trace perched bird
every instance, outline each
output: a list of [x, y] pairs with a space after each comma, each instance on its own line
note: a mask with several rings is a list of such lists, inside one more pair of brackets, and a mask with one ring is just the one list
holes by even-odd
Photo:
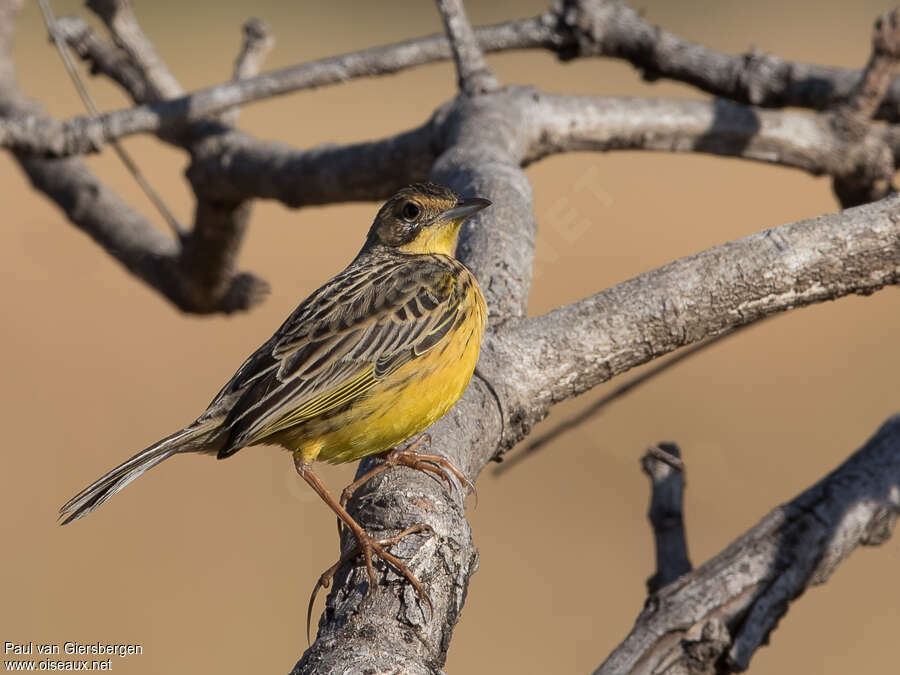
[[[339, 503], [328, 491], [312, 469], [313, 461], [342, 463], [385, 452], [431, 425], [453, 406], [465, 390], [476, 366], [486, 317], [485, 300], [473, 275], [454, 256], [461, 223], [491, 203], [483, 198], [464, 199], [447, 187], [426, 183], [401, 189], [379, 209], [362, 249], [349, 266], [303, 301], [268, 341], [254, 352], [194, 422], [132, 457], [71, 498], [59, 511], [64, 524], [85, 516], [146, 471], [175, 454], [190, 452], [215, 454], [221, 460], [250, 445], [277, 444], [292, 452], [296, 469], [356, 538], [358, 547], [325, 573], [316, 586], [325, 585], [343, 562], [362, 552], [372, 587], [376, 584], [371, 555], [380, 557], [400, 571], [427, 602], [427, 596], [410, 569], [384, 549], [401, 536], [428, 528], [417, 524], [391, 540], [375, 541], [344, 509], [347, 492]], [[388, 454], [388, 465], [401, 464], [447, 476], [445, 470], [465, 479], [444, 457], [421, 454], [411, 447]], [[355, 489], [367, 475], [347, 488]]]

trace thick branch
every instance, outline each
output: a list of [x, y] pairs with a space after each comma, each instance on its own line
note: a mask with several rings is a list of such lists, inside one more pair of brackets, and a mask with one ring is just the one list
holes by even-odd
[[534, 123], [527, 102], [530, 98], [528, 90], [510, 88], [505, 91], [481, 96], [475, 99], [459, 97], [454, 105], [441, 111], [438, 117], [446, 150], [435, 163], [431, 175], [432, 179], [452, 186], [463, 194], [487, 197], [494, 203], [481, 217], [469, 219], [461, 235], [458, 254], [476, 275], [487, 299], [490, 322], [500, 323], [512, 317], [524, 316], [533, 270], [534, 240], [536, 229], [531, 186], [521, 168], [525, 147], [522, 130]]
[[[769, 111], [719, 100], [709, 102], [621, 97], [585, 97], [541, 94], [535, 91], [533, 104], [536, 123], [530, 130], [527, 163], [558, 152], [581, 151], [645, 150], [671, 152], [697, 152], [736, 157], [797, 168], [815, 174], [845, 174], [864, 159], [859, 155], [849, 164], [846, 141], [823, 116], [786, 111]], [[893, 146], [899, 139], [884, 129], [871, 129], [862, 141], [872, 152], [871, 161], [880, 167], [886, 162], [893, 168]]]
[[192, 184], [210, 198], [233, 201], [255, 197], [279, 200], [290, 207], [354, 201], [387, 199], [397, 188], [413, 182], [425, 180], [436, 157], [436, 131], [430, 122], [421, 127], [384, 139], [345, 145], [324, 145], [308, 150], [298, 150], [278, 141], [260, 141], [237, 130], [210, 139], [192, 148], [192, 161], [188, 174]]
[[[848, 145], [843, 135], [822, 116], [785, 111], [767, 111], [719, 100], [711, 102], [620, 97], [585, 97], [543, 94], [535, 90], [517, 89], [514, 103], [528, 124], [518, 130], [526, 147], [522, 161], [527, 164], [551, 154], [573, 151], [649, 150], [671, 152], [697, 152], [738, 157], [797, 168], [818, 175], [890, 175], [900, 151], [900, 133], [878, 127], [867, 130], [865, 137]], [[201, 150], [196, 150], [190, 176], [202, 181], [205, 189], [218, 198], [237, 200], [253, 197], [275, 198], [291, 206], [385, 197], [394, 187], [425, 177], [444, 138], [439, 111], [436, 122], [385, 140], [301, 151], [277, 142], [258, 141], [244, 133], [227, 133], [199, 122], [192, 136], [204, 139]], [[97, 151], [113, 130], [102, 121], [80, 118], [59, 124], [42, 117], [0, 120], [0, 145], [8, 145], [23, 152], [48, 152], [55, 155], [84, 150]], [[187, 142], [190, 134], [181, 134], [179, 144]]]
[[437, 0], [437, 4], [451, 47], [457, 71], [459, 88], [465, 95], [472, 96], [499, 89], [499, 82], [485, 60], [465, 11], [462, 0]]
[[[337, 578], [320, 623], [318, 638], [296, 666], [293, 673], [318, 673], [375, 668], [377, 672], [431, 673], [441, 668], [467, 592], [468, 581], [477, 566], [477, 556], [459, 495], [448, 495], [443, 486], [417, 472], [390, 470], [368, 484], [351, 500], [350, 511], [369, 531], [392, 533], [418, 521], [431, 525], [437, 536], [407, 545], [402, 554], [412, 557], [412, 569], [427, 588], [434, 610], [424, 614], [407, 584], [393, 584], [394, 574], [389, 572], [374, 597], [364, 601], [364, 572], [356, 568]], [[534, 224], [530, 185], [520, 167], [522, 149], [516, 130], [524, 123], [520, 106], [512, 106], [516, 91], [458, 98], [454, 105], [442, 111], [440, 124], [449, 148], [437, 161], [431, 177], [467, 194], [491, 198], [493, 206], [467, 223], [458, 253], [478, 277], [488, 298], [493, 325], [524, 313], [532, 268]], [[476, 375], [462, 400], [429, 431], [438, 450], [474, 480], [493, 454], [501, 435], [501, 420], [490, 385]], [[360, 473], [369, 469], [371, 461], [361, 463]]]
[[569, 398], [630, 369], [677, 348], [722, 333], [782, 311], [851, 294], [868, 294], [900, 281], [900, 196], [893, 196], [875, 203], [777, 227], [679, 260], [567, 306], [509, 327], [509, 335], [496, 343], [489, 337], [485, 346], [509, 367], [497, 381], [500, 389], [508, 389], [508, 444], [519, 439], [553, 403]]
[[[611, 289], [591, 299], [535, 319], [522, 319], [529, 280], [520, 270], [530, 270], [530, 236], [534, 228], [529, 186], [518, 167], [528, 150], [521, 130], [534, 128], [538, 117], [527, 114], [535, 108], [517, 104], [521, 96], [534, 102], [530, 91], [513, 88], [471, 99], [462, 97], [434, 120], [449, 148], [437, 161], [431, 177], [496, 201], [465, 233], [459, 253], [480, 279], [493, 311], [476, 376], [459, 404], [430, 430], [436, 449], [475, 479], [500, 446], [510, 446], [526, 435], [533, 423], [545, 416], [552, 404], [671, 349], [750, 322], [775, 311], [855, 292], [869, 292], [900, 279], [900, 198], [780, 228], [688, 258]], [[352, 667], [371, 657], [374, 643], [386, 661], [413, 672], [425, 672], [441, 665], [476, 559], [470, 532], [459, 502], [449, 498], [441, 485], [399, 468], [374, 481], [351, 503], [351, 511], [370, 530], [391, 534], [416, 522], [427, 522], [439, 533], [434, 539], [409, 545], [402, 553], [414, 556], [414, 569], [434, 601], [434, 614], [426, 620], [411, 590], [388, 571], [376, 597], [363, 601], [366, 587], [364, 572], [356, 568], [337, 579], [322, 617], [318, 640], [294, 669], [296, 673], [329, 672], [329, 668]]]
[[761, 522], [704, 565], [662, 589], [650, 599], [629, 635], [599, 668], [596, 675], [615, 675], [665, 672], [674, 675], [738, 672], [746, 669], [754, 652], [765, 642], [794, 599], [811, 586], [824, 583], [842, 561], [861, 545], [880, 545], [889, 538], [900, 510], [900, 416], [894, 416], [858, 451], [825, 478], [788, 503], [773, 510]]

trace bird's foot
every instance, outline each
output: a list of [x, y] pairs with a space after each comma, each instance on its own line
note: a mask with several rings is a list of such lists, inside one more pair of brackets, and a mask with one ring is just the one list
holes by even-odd
[[396, 466], [404, 466], [433, 474], [444, 480], [452, 490], [453, 482], [450, 476], [455, 476], [461, 484], [470, 490], [473, 494], [477, 494], [474, 485], [452, 462], [440, 455], [420, 453], [418, 449], [423, 446], [430, 444], [431, 439], [429, 434], [424, 434], [404, 448], [395, 449], [388, 452], [384, 455], [383, 462], [349, 484], [342, 492], [340, 500], [341, 505], [345, 506], [352, 497], [356, 490], [374, 476], [389, 468]]
[[406, 564], [395, 556], [387, 552], [385, 548], [393, 546], [408, 535], [425, 532], [433, 533], [433, 529], [428, 524], [415, 524], [397, 534], [387, 538], [375, 539], [361, 528], [351, 530], [358, 543], [355, 547], [340, 557], [336, 563], [323, 572], [315, 584], [309, 600], [307, 616], [307, 637], [309, 642], [312, 609], [319, 590], [329, 587], [334, 576], [344, 565], [362, 552], [369, 580], [368, 594], [372, 594], [378, 585], [372, 560], [373, 556], [380, 558], [396, 569], [415, 589], [420, 599], [433, 611], [433, 605], [425, 589]]

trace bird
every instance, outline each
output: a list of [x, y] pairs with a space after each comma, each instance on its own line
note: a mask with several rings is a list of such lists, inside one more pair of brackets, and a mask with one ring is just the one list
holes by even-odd
[[[372, 591], [377, 583], [371, 557], [379, 557], [399, 571], [430, 606], [427, 592], [405, 564], [385, 549], [406, 535], [431, 529], [426, 525], [414, 525], [393, 538], [376, 540], [346, 511], [345, 504], [352, 492], [376, 472], [398, 464], [440, 475], [450, 483], [448, 472], [470, 486], [466, 477], [443, 456], [420, 453], [416, 441], [405, 448], [396, 447], [424, 430], [448, 412], [464, 392], [474, 372], [487, 317], [486, 301], [473, 274], [455, 256], [460, 229], [465, 219], [492, 204], [486, 198], [464, 198], [446, 186], [422, 182], [400, 189], [379, 208], [360, 251], [347, 267], [300, 303], [271, 337], [251, 354], [196, 420], [135, 455], [90, 484], [60, 508], [62, 525], [84, 517], [154, 466], [180, 453], [206, 453], [224, 460], [246, 446], [277, 445], [292, 452], [295, 469], [337, 516], [339, 528], [346, 527], [356, 540], [356, 547], [321, 575], [313, 593], [326, 585], [344, 562], [362, 553]], [[382, 454], [387, 460], [350, 485], [336, 500], [313, 470], [314, 462], [342, 463]]]

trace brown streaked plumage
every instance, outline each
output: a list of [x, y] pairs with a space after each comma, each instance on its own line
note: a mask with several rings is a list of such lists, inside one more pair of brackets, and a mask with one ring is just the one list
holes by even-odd
[[[83, 517], [153, 466], [173, 455], [185, 452], [212, 453], [223, 459], [249, 445], [276, 444], [293, 451], [297, 471], [336, 513], [339, 519], [356, 537], [374, 587], [373, 554], [396, 566], [427, 600], [419, 583], [403, 563], [383, 549], [391, 542], [375, 542], [326, 490], [310, 467], [313, 461], [344, 462], [387, 451], [441, 418], [464, 392], [475, 367], [486, 316], [484, 299], [472, 274], [453, 257], [460, 225], [466, 217], [491, 204], [485, 199], [463, 199], [446, 187], [419, 183], [399, 191], [379, 210], [362, 249], [349, 266], [303, 301], [268, 341], [249, 357], [196, 421], [129, 459], [72, 498], [60, 509], [64, 524]], [[445, 459], [408, 450], [393, 454], [390, 461], [445, 475], [448, 471], [465, 480]], [[318, 583], [327, 584], [337, 565], [324, 574]]]

